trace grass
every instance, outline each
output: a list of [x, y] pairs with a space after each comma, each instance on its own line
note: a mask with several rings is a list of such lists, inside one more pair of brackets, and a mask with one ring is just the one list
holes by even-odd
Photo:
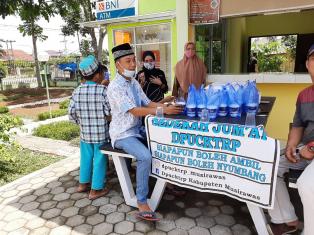
[[36, 97], [42, 95], [40, 94], [35, 94], [37, 93], [29, 94], [17, 93], [19, 94], [0, 94], [0, 102], [4, 101], [8, 102], [9, 101], [14, 101], [22, 98], [26, 95], [32, 97]]
[[80, 133], [80, 129], [78, 125], [75, 124], [68, 121], [61, 121], [59, 122], [53, 123], [40, 126], [34, 130], [33, 136], [34, 135], [40, 137], [49, 138], [53, 139], [69, 141], [77, 137], [79, 137]]
[[59, 103], [59, 108], [62, 109], [68, 109], [70, 103], [70, 99], [66, 99], [68, 100], [65, 100]]
[[1, 94], [0, 95], [0, 102], [5, 101], [6, 97], [5, 95]]
[[25, 95], [23, 94], [16, 94], [9, 96], [4, 96], [6, 97], [2, 100], [5, 101], [14, 101], [23, 97]]
[[80, 147], [80, 137], [77, 137], [71, 140], [70, 141], [70, 145], [76, 147]]
[[4, 106], [0, 106], [0, 114], [6, 113], [10, 112], [9, 111], [8, 107]]
[[58, 156], [44, 154], [23, 149], [15, 146], [11, 146], [6, 148], [7, 154], [11, 155], [13, 161], [2, 161], [0, 158], [0, 186], [4, 185], [17, 179], [23, 176], [43, 168], [65, 158]]
[[[42, 88], [19, 88], [15, 89], [2, 91], [0, 93], [0, 102], [4, 102], [11, 105], [16, 104], [28, 103], [36, 101], [43, 100], [47, 99], [46, 94], [46, 89]], [[50, 92], [50, 97], [53, 98], [62, 97], [71, 95], [73, 88], [60, 88], [52, 89], [51, 87]]]
[[[66, 109], [60, 109], [58, 110], [52, 110], [51, 113], [51, 117], [54, 118], [67, 115], [67, 113], [68, 113]], [[45, 112], [38, 114], [38, 120], [43, 120], [50, 119], [50, 112], [48, 111], [49, 112]]]

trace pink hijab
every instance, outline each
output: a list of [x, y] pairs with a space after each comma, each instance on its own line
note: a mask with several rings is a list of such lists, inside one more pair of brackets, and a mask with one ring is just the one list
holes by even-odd
[[[206, 67], [203, 62], [196, 54], [189, 58], [188, 58], [185, 53], [183, 59], [179, 61], [176, 65], [175, 70], [175, 74], [176, 78], [180, 85], [180, 88], [184, 91], [182, 92], [187, 93], [189, 87], [192, 83], [198, 89], [201, 85], [205, 83], [207, 74], [207, 70]], [[185, 44], [185, 52], [188, 46], [189, 45], [193, 45], [195, 49], [195, 45], [193, 42], [189, 42]]]

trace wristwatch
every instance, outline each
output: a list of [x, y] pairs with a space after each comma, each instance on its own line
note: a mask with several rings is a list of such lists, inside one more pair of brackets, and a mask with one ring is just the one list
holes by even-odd
[[314, 153], [314, 141], [309, 142], [306, 146], [307, 146], [307, 150], [310, 152]]

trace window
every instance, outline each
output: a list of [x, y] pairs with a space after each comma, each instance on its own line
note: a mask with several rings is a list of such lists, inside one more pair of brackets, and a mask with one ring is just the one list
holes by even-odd
[[314, 40], [314, 34], [298, 34], [294, 34], [282, 35], [275, 35], [252, 37], [249, 38], [249, 58], [247, 62], [248, 66], [247, 72], [250, 72], [250, 62], [255, 55], [257, 63], [258, 72], [273, 72], [296, 73], [307, 73], [306, 60], [307, 52]]
[[153, 52], [156, 58], [156, 67], [164, 71], [167, 80], [168, 86], [171, 90], [172, 85], [171, 72], [171, 28], [170, 24], [162, 24], [158, 25], [154, 25], [137, 27], [128, 29], [118, 30], [114, 30], [114, 45], [117, 45], [128, 42], [134, 47], [137, 60], [138, 63], [137, 70], [141, 69], [143, 65], [142, 60], [142, 56], [145, 51], [149, 50]]
[[136, 38], [136, 43], [139, 44], [159, 43], [170, 43], [171, 41], [170, 25], [168, 24], [162, 24], [162, 25], [147, 27], [148, 26], [143, 27], [139, 27], [135, 28]]
[[[274, 36], [251, 37], [249, 43], [250, 44], [248, 61], [247, 72], [288, 72], [293, 73], [295, 70], [296, 48], [297, 46], [297, 35], [272, 35]], [[252, 61], [256, 61], [254, 62], [257, 63], [257, 70], [252, 69]]]
[[134, 43], [133, 34], [133, 30], [131, 29], [129, 30], [115, 30], [114, 33], [114, 43], [115, 45], [119, 45], [124, 43], [128, 43], [132, 44]]
[[203, 60], [208, 69], [208, 73], [225, 73], [225, 68], [226, 36], [226, 24], [223, 19], [220, 23], [207, 25], [199, 25], [195, 26], [196, 48], [197, 55]]

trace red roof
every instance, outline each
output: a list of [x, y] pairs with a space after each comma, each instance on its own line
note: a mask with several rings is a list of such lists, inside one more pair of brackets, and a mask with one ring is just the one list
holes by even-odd
[[[33, 61], [33, 57], [32, 55], [27, 53], [22, 50], [13, 50], [13, 53], [14, 60], [32, 61]], [[5, 61], [10, 60], [10, 57], [12, 56], [11, 51], [12, 50], [7, 51], [9, 50], [4, 50], [6, 54], [5, 55], [0, 57], [0, 59], [4, 60]], [[12, 57], [11, 60], [12, 59], [13, 59]]]

